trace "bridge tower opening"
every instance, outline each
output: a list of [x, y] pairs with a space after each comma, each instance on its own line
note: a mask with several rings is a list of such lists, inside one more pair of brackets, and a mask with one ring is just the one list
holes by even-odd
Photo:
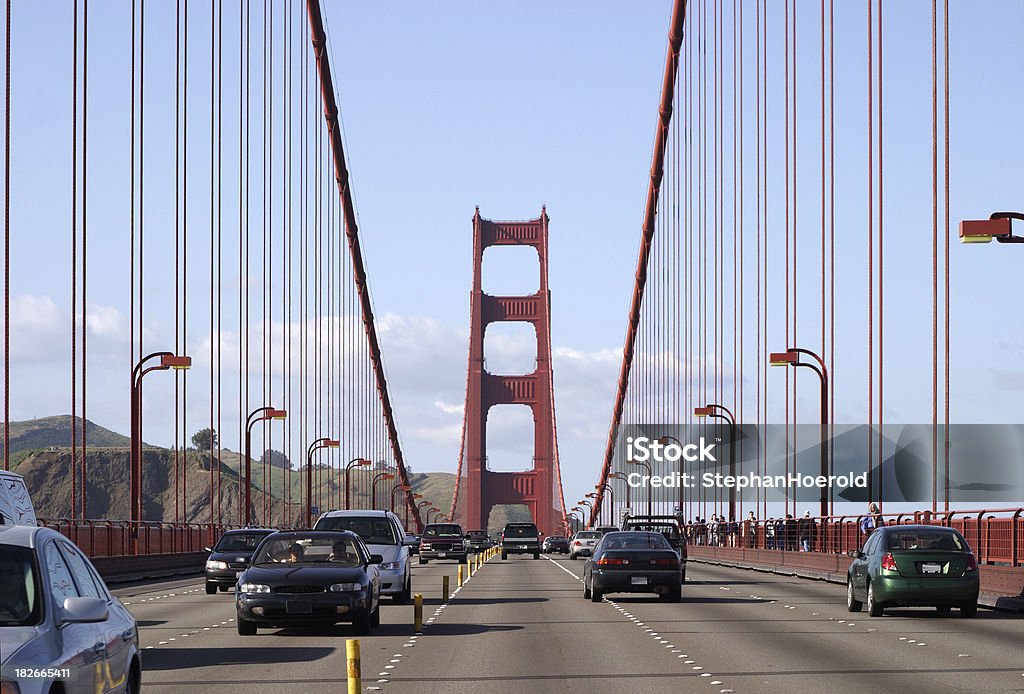
[[[512, 222], [483, 219], [478, 208], [473, 218], [473, 277], [468, 376], [462, 470], [457, 501], [457, 515], [466, 528], [483, 528], [491, 519], [491, 510], [498, 505], [524, 505], [540, 530], [546, 534], [558, 533], [562, 530], [563, 516], [558, 468], [550, 356], [550, 295], [548, 287], [548, 218], [545, 210], [534, 220]], [[526, 405], [533, 419], [532, 458], [528, 469], [517, 471], [494, 471], [487, 466], [488, 432], [488, 414], [498, 405]], [[539, 286], [534, 294], [511, 296], [487, 294], [482, 287], [483, 256], [486, 249], [500, 246], [535, 249], [539, 265]], [[503, 374], [489, 371], [484, 359], [484, 339], [488, 324], [503, 323], [530, 323], [536, 335], [536, 366], [527, 373]]]

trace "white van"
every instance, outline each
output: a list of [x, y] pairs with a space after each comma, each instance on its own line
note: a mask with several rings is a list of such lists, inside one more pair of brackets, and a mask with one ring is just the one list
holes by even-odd
[[8, 471], [0, 471], [0, 525], [18, 525], [37, 526], [37, 520], [32, 501], [22, 476]]

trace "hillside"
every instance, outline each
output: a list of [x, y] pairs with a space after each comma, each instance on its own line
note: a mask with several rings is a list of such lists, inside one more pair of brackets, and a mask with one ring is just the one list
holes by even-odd
[[[12, 469], [25, 477], [40, 518], [67, 518], [71, 510], [71, 483], [70, 416], [65, 415], [11, 423]], [[145, 520], [170, 522], [177, 520], [199, 523], [210, 522], [211, 468], [208, 451], [176, 451], [147, 445], [143, 452], [143, 516]], [[87, 471], [87, 518], [125, 519], [129, 516], [129, 477], [128, 438], [86, 420], [87, 448], [85, 463]], [[298, 524], [304, 500], [305, 472], [267, 465], [268, 476], [264, 477], [264, 463], [254, 459], [251, 470], [253, 489], [251, 496], [254, 522], [276, 526]], [[220, 479], [220, 517], [227, 524], [240, 522], [239, 471], [244, 459], [238, 452], [221, 449], [213, 469], [215, 491], [218, 471]], [[414, 490], [446, 512], [450, 505], [456, 479], [453, 473], [412, 473], [409, 480]], [[319, 503], [321, 511], [344, 506], [344, 475], [339, 469], [313, 468], [314, 505]], [[371, 507], [370, 479], [373, 471], [361, 470], [350, 475], [352, 507]], [[492, 511], [488, 532], [499, 532], [506, 522], [530, 519], [525, 506], [501, 506]], [[386, 500], [395, 482], [387, 479], [378, 483], [379, 502]], [[185, 487], [185, 506], [176, 508], [176, 494]], [[75, 418], [77, 428], [81, 426], [81, 418]], [[395, 509], [401, 513], [400, 502]]]

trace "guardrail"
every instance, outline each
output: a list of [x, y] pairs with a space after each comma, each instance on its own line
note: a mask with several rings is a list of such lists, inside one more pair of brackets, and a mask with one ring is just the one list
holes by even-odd
[[152, 521], [138, 522], [111, 520], [38, 519], [39, 525], [51, 528], [67, 536], [91, 558], [203, 552], [205, 547], [212, 546], [224, 531], [243, 527], [238, 525], [185, 523], [172, 523]]
[[690, 545], [726, 548], [771, 550], [781, 552], [805, 552], [823, 554], [844, 554], [849, 550], [860, 549], [868, 535], [861, 523], [867, 518], [874, 527], [909, 524], [921, 524], [951, 527], [959, 531], [969, 542], [979, 563], [1013, 567], [1024, 567], [1024, 508], [961, 510], [933, 514], [928, 511], [894, 514], [865, 514], [854, 516], [803, 517], [733, 522], [686, 523], [685, 530]]

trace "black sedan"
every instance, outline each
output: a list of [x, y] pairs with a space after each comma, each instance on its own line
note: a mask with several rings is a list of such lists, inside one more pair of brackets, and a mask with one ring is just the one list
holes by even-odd
[[371, 555], [358, 534], [346, 531], [301, 530], [274, 533], [266, 537], [256, 550], [251, 566], [240, 575], [236, 589], [237, 632], [241, 635], [255, 635], [258, 627], [288, 627], [322, 625], [351, 622], [356, 634], [365, 635], [380, 623], [380, 579], [377, 566], [382, 560], [381, 555]]
[[651, 532], [625, 531], [605, 534], [584, 566], [584, 597], [599, 603], [606, 593], [656, 593], [659, 598], [678, 603], [681, 598], [682, 569], [679, 556], [661, 533]]
[[550, 536], [545, 538], [542, 545], [542, 551], [548, 553], [560, 553], [569, 554], [569, 542], [568, 538], [555, 536]]
[[205, 548], [211, 553], [206, 562], [205, 569], [206, 576], [205, 587], [207, 594], [215, 594], [218, 590], [225, 591], [234, 586], [240, 573], [247, 568], [256, 548], [265, 537], [276, 531], [272, 529], [246, 528], [226, 531], [213, 548]]

